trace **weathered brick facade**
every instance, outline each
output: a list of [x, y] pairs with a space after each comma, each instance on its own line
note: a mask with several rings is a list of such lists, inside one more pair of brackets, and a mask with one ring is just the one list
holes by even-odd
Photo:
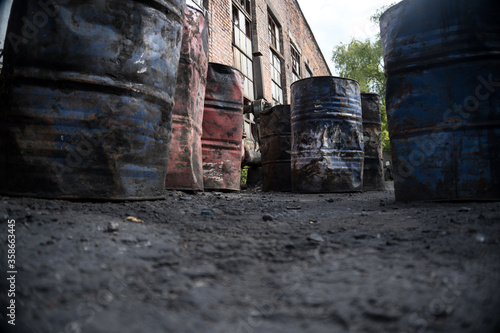
[[[268, 101], [273, 101], [271, 78], [271, 52], [269, 26], [269, 14], [279, 27], [280, 36], [280, 45], [278, 55], [281, 60], [281, 82], [283, 94], [283, 104], [290, 104], [290, 86], [292, 82], [292, 65], [291, 52], [292, 44], [300, 55], [300, 78], [306, 77], [306, 65], [310, 70], [313, 76], [320, 76], [331, 75], [327, 64], [319, 48], [307, 22], [296, 0], [251, 0], [251, 37], [253, 54], [255, 98], [263, 97]], [[208, 7], [211, 20], [209, 29], [210, 33], [209, 42], [210, 48], [209, 61], [234, 66], [233, 53], [233, 16], [232, 18], [233, 8], [244, 1], [238, 0], [208, 0]], [[262, 80], [258, 79], [259, 63], [261, 63]], [[263, 94], [259, 94], [259, 82], [262, 82]]]

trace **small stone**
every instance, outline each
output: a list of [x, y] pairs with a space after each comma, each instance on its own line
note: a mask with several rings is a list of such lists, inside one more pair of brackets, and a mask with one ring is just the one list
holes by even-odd
[[273, 221], [273, 217], [269, 215], [265, 215], [262, 217], [263, 221]]
[[460, 212], [470, 212], [471, 210], [471, 208], [467, 207], [461, 207], [459, 211]]
[[311, 241], [317, 242], [320, 243], [324, 243], [324, 238], [319, 235], [315, 233], [313, 233], [309, 235], [307, 239]]
[[214, 215], [212, 211], [205, 210], [201, 212], [201, 215], [204, 216], [212, 216]]
[[475, 236], [476, 241], [480, 243], [484, 243], [485, 241], [485, 236], [483, 234], [479, 233], [478, 232]]
[[185, 201], [189, 201], [193, 199], [192, 197], [188, 196], [184, 196], [180, 197], [180, 200]]
[[333, 198], [329, 198], [327, 201], [327, 202], [332, 203], [335, 201]]
[[107, 225], [107, 231], [110, 232], [114, 232], [119, 231], [119, 223], [115, 222], [109, 222]]

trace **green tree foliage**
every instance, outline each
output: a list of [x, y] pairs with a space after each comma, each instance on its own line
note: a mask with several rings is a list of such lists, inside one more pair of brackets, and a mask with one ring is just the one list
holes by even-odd
[[[373, 42], [369, 39], [361, 41], [354, 38], [347, 44], [341, 43], [334, 49], [332, 58], [338, 71], [340, 76], [354, 79], [359, 82], [361, 91], [366, 92], [374, 92], [380, 95], [381, 99], [381, 111], [383, 138], [383, 147], [384, 151], [390, 151], [389, 134], [387, 124], [387, 116], [385, 102], [386, 82], [383, 59], [382, 46], [380, 35], [379, 33]], [[378, 25], [380, 17], [389, 6], [379, 9], [371, 18], [372, 22]]]

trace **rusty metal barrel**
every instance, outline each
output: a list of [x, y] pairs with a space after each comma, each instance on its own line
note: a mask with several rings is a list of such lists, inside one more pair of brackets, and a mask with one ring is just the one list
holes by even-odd
[[385, 190], [385, 185], [383, 175], [382, 130], [380, 103], [380, 95], [373, 93], [369, 93], [361, 92], [361, 98], [363, 125], [364, 157], [363, 190], [372, 191]]
[[291, 170], [293, 191], [308, 193], [335, 192], [353, 192], [362, 190], [364, 152], [363, 147], [362, 115], [359, 84], [356, 80], [327, 76], [302, 79], [292, 84], [291, 89], [292, 100], [291, 111], [292, 140]]
[[59, 198], [123, 200], [162, 198], [164, 193], [171, 125], [171, 120], [185, 4], [183, 0], [119, 1], [49, 1], [27, 0], [13, 3], [7, 34], [2, 101], [0, 113], [0, 179], [2, 193], [7, 194]]
[[262, 158], [262, 171], [263, 183], [262, 187], [263, 191], [292, 191], [291, 166], [291, 158], [290, 154], [291, 148], [291, 114], [290, 105], [279, 105], [260, 113], [260, 139]]
[[429, 0], [412, 1], [405, 0], [386, 11], [381, 18], [381, 33], [387, 77], [387, 102], [388, 121], [392, 150], [396, 200], [402, 201], [441, 200], [500, 200], [500, 21], [498, 17], [500, 2], [496, 0], [443, 0], [439, 1]]
[[243, 75], [236, 69], [230, 66], [214, 63], [209, 63], [207, 75], [207, 84], [205, 96], [202, 135], [203, 174], [205, 190], [217, 190], [236, 191], [240, 190], [242, 152], [243, 118], [243, 94], [244, 86]]
[[175, 99], [175, 104], [172, 114], [172, 136], [165, 188], [170, 189], [203, 191], [203, 173], [201, 140], [205, 92], [208, 63], [208, 24], [204, 14], [204, 10], [189, 1], [185, 13], [185, 17]]

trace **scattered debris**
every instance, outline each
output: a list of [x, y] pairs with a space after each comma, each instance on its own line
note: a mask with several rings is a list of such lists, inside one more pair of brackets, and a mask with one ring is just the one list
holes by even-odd
[[116, 222], [109, 222], [107, 225], [107, 231], [110, 232], [115, 232], [119, 231], [119, 224]]
[[130, 221], [136, 223], [144, 223], [144, 221], [135, 217], [131, 216], [129, 216], [123, 220], [128, 221]]
[[309, 235], [307, 239], [310, 241], [316, 242], [319, 243], [323, 243], [325, 242], [323, 238], [319, 235], [315, 233], [313, 233]]
[[265, 215], [261, 218], [265, 221], [273, 221], [273, 217], [269, 215]]
[[201, 212], [202, 217], [203, 216], [212, 216], [214, 215], [212, 211], [204, 210]]

